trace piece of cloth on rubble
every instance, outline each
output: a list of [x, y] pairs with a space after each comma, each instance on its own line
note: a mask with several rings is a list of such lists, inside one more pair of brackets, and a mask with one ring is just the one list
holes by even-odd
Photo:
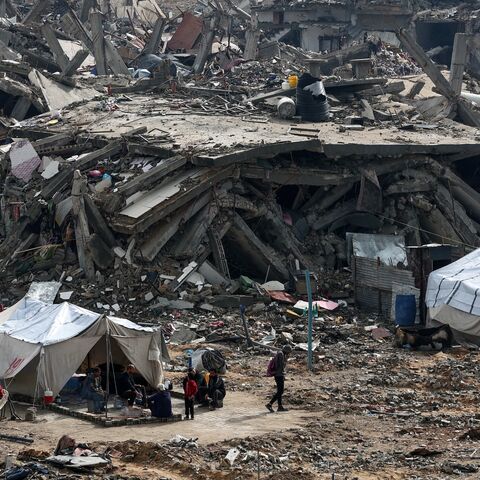
[[76, 443], [75, 439], [67, 435], [63, 435], [59, 440], [56, 447], [54, 454], [56, 455], [63, 454], [72, 454], [74, 451], [76, 447]]

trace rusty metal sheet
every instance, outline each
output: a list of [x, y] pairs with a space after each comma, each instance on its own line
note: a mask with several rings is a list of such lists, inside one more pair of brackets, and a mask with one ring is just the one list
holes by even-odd
[[191, 50], [194, 46], [202, 32], [203, 20], [189, 12], [186, 12], [183, 17], [182, 21], [173, 35], [166, 45], [169, 50]]

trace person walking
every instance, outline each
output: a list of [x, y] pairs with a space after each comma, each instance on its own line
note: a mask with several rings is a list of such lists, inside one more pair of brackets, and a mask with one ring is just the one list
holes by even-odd
[[277, 353], [270, 361], [267, 372], [267, 376], [273, 376], [276, 384], [276, 392], [269, 403], [265, 405], [268, 410], [273, 413], [274, 411], [273, 404], [278, 401], [278, 412], [284, 412], [289, 410], [283, 407], [282, 398], [284, 391], [285, 373], [285, 369], [289, 355], [292, 351], [292, 347], [289, 345], [285, 345], [282, 350]]
[[198, 391], [198, 386], [195, 380], [195, 373], [192, 368], [192, 371], [189, 371], [185, 382], [184, 383], [184, 390], [185, 412], [185, 416], [188, 421], [190, 419], [194, 420], [194, 406], [195, 396]]

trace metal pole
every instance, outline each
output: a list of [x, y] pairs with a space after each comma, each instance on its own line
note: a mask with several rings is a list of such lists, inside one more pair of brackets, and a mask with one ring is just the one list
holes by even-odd
[[248, 325], [244, 314], [246, 309], [244, 305], [240, 305], [240, 313], [242, 320], [246, 338], [247, 344], [248, 347], [254, 346], [250, 337]]
[[110, 369], [110, 343], [109, 332], [108, 319], [106, 319], [107, 323], [106, 336], [106, 350], [107, 362], [106, 383], [106, 388], [105, 409], [105, 418], [108, 418], [108, 402], [110, 390], [109, 392]]
[[260, 465], [260, 452], [258, 448], [257, 449], [257, 480], [260, 480], [260, 470], [261, 472]]
[[308, 300], [308, 342], [307, 365], [309, 370], [312, 370], [313, 366], [313, 352], [312, 348], [313, 340], [313, 320], [312, 297], [312, 293], [310, 279], [310, 272], [307, 270], [305, 270], [305, 275], [306, 285]]

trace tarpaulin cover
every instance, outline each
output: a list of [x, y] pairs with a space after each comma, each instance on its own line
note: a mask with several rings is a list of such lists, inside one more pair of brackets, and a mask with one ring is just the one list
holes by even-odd
[[24, 298], [11, 315], [3, 324], [0, 324], [0, 332], [6, 333], [13, 338], [36, 344], [48, 345], [58, 343], [76, 336], [89, 327], [100, 317], [100, 314], [95, 313], [80, 307], [65, 302], [60, 304], [49, 304], [36, 300]]
[[480, 249], [478, 249], [455, 262], [440, 269], [433, 271], [429, 276], [426, 297], [426, 305], [430, 308], [447, 305], [463, 312], [474, 315], [480, 315]]
[[55, 305], [25, 298], [0, 314], [0, 378], [10, 379], [9, 386], [10, 393], [20, 393], [33, 396], [49, 388], [56, 395], [76, 371], [88, 354], [94, 350], [95, 358], [99, 363], [106, 362], [106, 339], [109, 337], [113, 352], [118, 352], [117, 359], [113, 354], [113, 361], [133, 363], [141, 375], [154, 387], [158, 386], [163, 380], [162, 360], [169, 361], [167, 349], [160, 329], [142, 327], [125, 319], [104, 316], [66, 302]]
[[200, 349], [193, 352], [192, 357], [192, 367], [199, 371], [206, 370], [214, 369], [220, 374], [225, 374], [227, 367], [225, 359], [219, 350], [213, 350]]

